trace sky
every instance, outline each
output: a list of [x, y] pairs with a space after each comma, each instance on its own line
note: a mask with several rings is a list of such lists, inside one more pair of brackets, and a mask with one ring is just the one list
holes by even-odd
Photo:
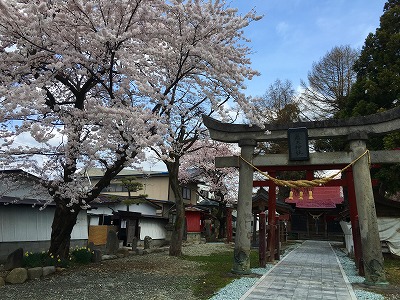
[[348, 45], [352, 47], [361, 49], [368, 34], [375, 31], [379, 24], [379, 20], [386, 0], [227, 0], [228, 6], [240, 9], [238, 14], [244, 14], [254, 8], [258, 15], [264, 16], [260, 21], [253, 22], [245, 29], [245, 36], [251, 40], [250, 46], [253, 52], [250, 57], [252, 61], [252, 68], [260, 72], [260, 76], [254, 78], [246, 83], [247, 88], [244, 92], [249, 96], [262, 96], [270, 85], [277, 79], [284, 80], [289, 79], [297, 90], [300, 85], [300, 79], [307, 81], [307, 74], [311, 70], [313, 62], [317, 62], [329, 51], [335, 46]]
[[[383, 13], [383, 8], [386, 0], [227, 0], [228, 5], [233, 8], [238, 8], [238, 14], [244, 14], [253, 9], [264, 18], [256, 22], [252, 22], [245, 30], [245, 36], [252, 41], [248, 44], [252, 50], [251, 58], [252, 68], [262, 73], [246, 83], [247, 88], [244, 92], [249, 96], [262, 96], [270, 85], [277, 79], [290, 80], [296, 90], [300, 88], [300, 79], [307, 81], [307, 73], [311, 70], [313, 62], [317, 62], [329, 51], [335, 46], [348, 45], [354, 48], [362, 48], [365, 40], [369, 33], [374, 33], [379, 24], [380, 17]], [[149, 160], [142, 165], [146, 170], [165, 170], [163, 163]]]

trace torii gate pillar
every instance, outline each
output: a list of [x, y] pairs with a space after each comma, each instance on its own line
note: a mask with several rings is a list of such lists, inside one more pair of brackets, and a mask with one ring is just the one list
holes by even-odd
[[[252, 206], [253, 171], [253, 168], [248, 164], [242, 160], [239, 161], [239, 184], [237, 208], [237, 216], [234, 255], [234, 260], [232, 272], [238, 274], [251, 274], [250, 267], [251, 234]], [[241, 148], [241, 156], [247, 161], [252, 162], [253, 158], [254, 149], [256, 145], [256, 140], [240, 140], [239, 145]]]
[[[387, 284], [384, 272], [383, 263], [383, 258], [380, 241], [373, 193], [369, 165], [368, 156], [365, 155], [353, 165], [353, 176], [358, 180], [354, 180], [354, 186], [356, 194], [357, 211], [358, 211], [362, 248], [363, 260], [365, 275], [365, 283], [374, 284]], [[356, 136], [350, 136], [350, 148], [352, 152], [353, 159], [357, 159], [361, 155], [367, 150], [365, 140], [367, 136], [363, 134], [357, 134], [358, 140]]]

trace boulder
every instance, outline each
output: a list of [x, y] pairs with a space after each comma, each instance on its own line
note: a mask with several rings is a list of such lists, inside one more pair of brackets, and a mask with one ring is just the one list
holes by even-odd
[[5, 286], [5, 281], [3, 277], [0, 277], [0, 288], [4, 286]]
[[110, 260], [118, 258], [116, 255], [103, 255], [102, 258], [102, 260]]
[[30, 268], [27, 270], [28, 274], [28, 279], [32, 280], [33, 279], [39, 279], [43, 274], [43, 268], [41, 267], [36, 267], [34, 268]]
[[5, 264], [4, 267], [5, 270], [11, 270], [17, 268], [21, 268], [23, 264], [23, 250], [22, 248], [18, 248], [18, 249], [9, 254], [8, 256]]
[[121, 247], [123, 248], [119, 248], [117, 251], [117, 256], [120, 257], [120, 258], [129, 256], [129, 249], [126, 247]]
[[92, 262], [97, 263], [102, 261], [102, 254], [101, 250], [99, 250], [95, 249], [94, 251], [93, 249]]
[[6, 276], [5, 281], [9, 283], [14, 284], [24, 283], [28, 278], [28, 273], [26, 269], [24, 268], [16, 268], [12, 270], [11, 270], [9, 274]]
[[47, 267], [43, 267], [43, 276], [46, 276], [56, 272], [56, 267], [54, 266], [45, 266]]

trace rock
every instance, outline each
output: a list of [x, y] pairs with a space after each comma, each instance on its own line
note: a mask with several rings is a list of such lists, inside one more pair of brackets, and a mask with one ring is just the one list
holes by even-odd
[[45, 266], [47, 267], [43, 267], [43, 276], [46, 276], [52, 274], [56, 272], [56, 267], [54, 266]]
[[151, 237], [149, 236], [145, 236], [144, 241], [144, 249], [149, 249], [153, 248], [153, 241]]
[[21, 268], [23, 264], [23, 250], [22, 248], [18, 248], [18, 249], [9, 254], [8, 256], [5, 264], [4, 267], [5, 270], [11, 270], [17, 268]]
[[102, 260], [108, 260], [115, 259], [118, 257], [115, 255], [103, 255], [102, 258]]
[[28, 274], [28, 279], [33, 280], [31, 279], [36, 279], [40, 278], [43, 274], [43, 268], [41, 267], [36, 267], [34, 268], [30, 268], [27, 270]]
[[119, 248], [117, 251], [117, 256], [120, 257], [120, 256], [125, 257], [129, 256], [129, 249], [126, 247], [121, 247], [123, 248]]
[[12, 284], [24, 283], [28, 278], [28, 273], [26, 269], [24, 268], [16, 268], [12, 270], [11, 270], [9, 274], [6, 276], [5, 281]]
[[102, 261], [102, 254], [101, 250], [93, 250], [92, 261], [92, 262], [97, 263]]
[[119, 247], [119, 242], [116, 231], [110, 230], [108, 233], [107, 237], [106, 248], [106, 254], [111, 255], [117, 254], [116, 253]]
[[60, 267], [56, 267], [56, 272], [62, 272], [66, 270], [66, 268]]
[[0, 288], [4, 286], [5, 286], [5, 281], [3, 277], [0, 277]]

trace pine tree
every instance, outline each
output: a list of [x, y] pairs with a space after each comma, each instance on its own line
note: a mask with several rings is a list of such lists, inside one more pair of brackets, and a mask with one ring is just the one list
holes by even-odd
[[341, 113], [342, 117], [365, 115], [392, 108], [399, 105], [400, 91], [400, 0], [389, 0], [384, 7], [384, 12], [380, 20], [380, 27], [376, 29], [376, 33], [370, 33], [366, 39], [359, 58], [356, 62], [354, 68], [357, 74], [357, 80], [353, 87], [351, 95], [346, 107]]

